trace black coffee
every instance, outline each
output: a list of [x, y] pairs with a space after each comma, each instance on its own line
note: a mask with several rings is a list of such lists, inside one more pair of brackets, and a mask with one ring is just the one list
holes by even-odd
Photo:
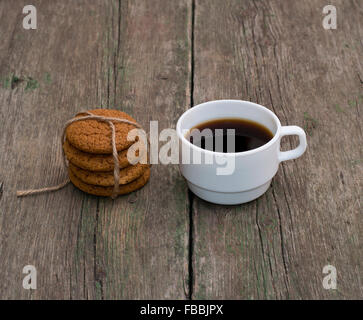
[[[231, 118], [226, 118], [222, 119], [218, 119], [202, 123], [191, 129], [186, 137], [193, 144], [204, 149], [214, 151], [227, 153], [228, 152], [241, 152], [251, 150], [259, 147], [270, 141], [273, 137], [273, 135], [269, 129], [258, 123], [247, 119]], [[227, 129], [234, 129], [234, 145], [232, 137], [233, 131]], [[193, 130], [198, 129], [199, 131]]]

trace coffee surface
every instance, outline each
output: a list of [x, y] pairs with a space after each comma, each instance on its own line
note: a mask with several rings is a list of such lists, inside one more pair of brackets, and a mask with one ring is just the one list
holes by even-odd
[[[239, 118], [222, 118], [201, 123], [190, 130], [186, 137], [191, 143], [201, 148], [213, 151], [226, 153], [243, 152], [257, 148], [269, 142], [273, 137], [273, 135], [269, 129], [258, 123], [250, 120]], [[232, 135], [234, 135], [234, 144], [233, 141]]]

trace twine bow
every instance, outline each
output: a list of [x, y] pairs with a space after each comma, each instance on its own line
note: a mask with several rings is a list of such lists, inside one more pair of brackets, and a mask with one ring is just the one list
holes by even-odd
[[[130, 124], [142, 130], [142, 126], [135, 122], [130, 121], [125, 119], [95, 115], [87, 111], [78, 113], [74, 118], [67, 121], [64, 126], [62, 135], [61, 140], [61, 144], [65, 143], [66, 135], [66, 131], [67, 127], [73, 123], [80, 121], [87, 120], [95, 120], [107, 123], [110, 127], [111, 131], [112, 153], [114, 164], [114, 186], [111, 198], [114, 199], [119, 195], [120, 170], [118, 156], [118, 152], [116, 146], [116, 132], [115, 127], [113, 122], [124, 123]], [[30, 195], [43, 193], [60, 190], [67, 185], [70, 181], [69, 176], [65, 181], [55, 186], [38, 189], [21, 190], [16, 193], [18, 197], [21, 197]], [[62, 147], [63, 160], [65, 167], [68, 168], [68, 161]], [[87, 114], [86, 116], [78, 117], [77, 116], [83, 114]]]

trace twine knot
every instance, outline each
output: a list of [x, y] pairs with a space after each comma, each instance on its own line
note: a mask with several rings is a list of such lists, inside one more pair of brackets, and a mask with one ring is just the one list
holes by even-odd
[[[107, 123], [111, 129], [111, 133], [112, 153], [114, 164], [114, 186], [111, 198], [114, 199], [119, 195], [120, 170], [118, 156], [118, 152], [116, 146], [116, 131], [115, 126], [113, 122], [124, 123], [130, 124], [142, 130], [142, 126], [135, 122], [130, 121], [125, 119], [95, 115], [87, 111], [78, 113], [74, 118], [67, 121], [64, 126], [62, 135], [61, 140], [61, 146], [65, 142], [66, 136], [66, 131], [67, 127], [73, 123], [80, 121], [87, 120], [95, 120]], [[21, 190], [16, 193], [18, 197], [21, 197], [30, 195], [43, 193], [60, 190], [67, 185], [70, 181], [69, 176], [67, 179], [58, 185], [55, 186], [38, 189]], [[63, 162], [65, 167], [68, 168], [69, 164], [62, 146]], [[82, 114], [86, 114], [85, 116], [77, 117]]]

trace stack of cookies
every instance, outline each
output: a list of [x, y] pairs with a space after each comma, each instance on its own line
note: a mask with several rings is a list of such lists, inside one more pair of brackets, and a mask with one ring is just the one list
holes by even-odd
[[[101, 121], [88, 119], [75, 122], [69, 125], [66, 130], [66, 138], [63, 145], [64, 152], [69, 162], [69, 176], [72, 183], [81, 190], [87, 193], [100, 196], [112, 196], [115, 182], [114, 177], [114, 159], [112, 153], [112, 135], [110, 125]], [[150, 176], [150, 165], [141, 163], [130, 164], [127, 156], [128, 148], [136, 141], [128, 141], [127, 136], [129, 131], [135, 128], [135, 126], [127, 123], [121, 123], [112, 121], [115, 127], [115, 140], [118, 153], [118, 158], [120, 171], [119, 190], [119, 194], [126, 194], [141, 188], [146, 184]], [[87, 111], [93, 115], [123, 119], [136, 123], [136, 120], [127, 114], [118, 110], [102, 109], [97, 109]], [[77, 117], [87, 115], [80, 113]]]

